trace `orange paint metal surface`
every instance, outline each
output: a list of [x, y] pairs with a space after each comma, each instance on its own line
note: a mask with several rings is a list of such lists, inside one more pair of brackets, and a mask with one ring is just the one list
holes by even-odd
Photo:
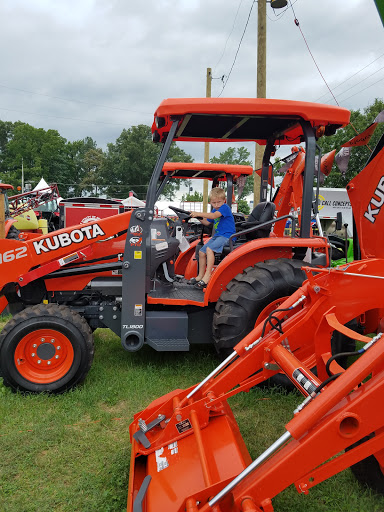
[[[136, 416], [130, 430], [132, 435], [136, 430], [139, 416], [148, 422], [162, 413], [169, 419], [164, 429], [158, 429], [148, 434], [152, 447], [148, 451], [134, 442], [133, 458], [137, 460], [141, 481], [145, 474], [151, 474], [152, 478], [146, 497], [144, 512], [161, 509], [171, 512], [180, 512], [186, 509], [186, 499], [192, 511], [197, 503], [197, 511], [206, 512], [219, 507], [222, 512], [240, 512], [244, 500], [256, 510], [273, 510], [272, 499], [293, 482], [301, 493], [306, 493], [310, 487], [344, 469], [350, 464], [377, 452], [379, 461], [384, 447], [384, 435], [345, 454], [339, 455], [344, 449], [372, 431], [380, 433], [384, 426], [384, 409], [371, 406], [380, 402], [384, 387], [384, 337], [380, 339], [337, 379], [328, 383], [319, 394], [286, 425], [286, 432], [293, 434], [291, 440], [239, 482], [214, 506], [209, 503], [227, 484], [228, 473], [220, 473], [219, 460], [225, 450], [234, 455], [238, 469], [242, 465], [239, 453], [243, 453], [241, 436], [227, 434], [233, 430], [233, 416], [226, 399], [241, 390], [246, 390], [275, 373], [266, 369], [266, 363], [276, 365], [289, 374], [299, 365], [313, 380], [315, 386], [329, 376], [325, 372], [323, 354], [330, 353], [332, 332], [353, 318], [364, 317], [364, 312], [384, 308], [384, 297], [381, 292], [384, 275], [384, 260], [374, 259], [363, 262], [356, 262], [341, 268], [319, 270], [316, 276], [311, 269], [307, 269], [310, 279], [281, 305], [282, 309], [295, 304], [292, 314], [285, 319], [286, 312], [277, 312], [273, 315], [282, 321], [282, 333], [269, 329], [261, 339], [263, 324], [257, 325], [254, 330], [236, 346], [237, 356], [226, 368], [210, 377], [200, 388], [174, 392], [160, 399]], [[174, 458], [168, 468], [159, 475], [155, 470], [156, 459], [155, 450], [165, 449], [176, 440], [179, 447], [178, 458]], [[194, 435], [194, 427], [175, 438], [176, 415], [184, 419], [191, 418], [191, 410], [195, 416], [196, 425], [200, 425], [199, 436]], [[306, 366], [303, 354], [311, 359], [303, 344], [310, 346], [317, 364], [319, 377], [315, 377]], [[357, 387], [371, 372], [373, 378]], [[224, 460], [222, 470], [228, 467], [228, 461]], [[130, 496], [134, 487], [131, 477]], [[219, 479], [223, 480], [221, 487], [216, 485]], [[127, 510], [133, 510], [131, 500]], [[299, 298], [303, 304], [295, 305]], [[147, 462], [143, 473], [143, 460]], [[231, 451], [227, 443], [233, 443]]]

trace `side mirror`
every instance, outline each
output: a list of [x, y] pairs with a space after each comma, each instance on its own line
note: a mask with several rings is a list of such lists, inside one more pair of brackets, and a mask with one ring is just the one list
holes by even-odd
[[341, 230], [342, 228], [342, 212], [337, 212], [336, 223], [336, 231]]

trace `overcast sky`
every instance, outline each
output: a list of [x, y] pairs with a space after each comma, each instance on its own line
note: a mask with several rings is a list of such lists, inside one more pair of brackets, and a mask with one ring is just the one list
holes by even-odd
[[[0, 88], [0, 120], [20, 121], [46, 129], [55, 129], [68, 140], [76, 140], [91, 136], [103, 150], [108, 142], [114, 142], [124, 128], [140, 124], [152, 125], [153, 113], [163, 98], [205, 96], [207, 67], [213, 68], [212, 96], [233, 97], [252, 97], [256, 96], [257, 3], [252, 0], [1, 0], [0, 7], [1, 69]], [[267, 97], [335, 103], [312, 59], [299, 28], [294, 24], [294, 12], [319, 69], [342, 107], [362, 110], [377, 98], [384, 99], [384, 29], [373, 0], [294, 0], [289, 8], [275, 11], [267, 4]], [[203, 161], [203, 146], [192, 156]], [[249, 16], [249, 22], [239, 50], [239, 44]], [[223, 91], [222, 75], [226, 84]]]

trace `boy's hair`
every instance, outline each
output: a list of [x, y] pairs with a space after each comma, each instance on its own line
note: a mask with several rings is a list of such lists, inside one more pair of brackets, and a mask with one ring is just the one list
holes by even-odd
[[209, 201], [210, 201], [214, 198], [219, 199], [223, 199], [225, 202], [226, 197], [226, 193], [225, 190], [219, 187], [216, 187], [212, 189], [209, 195]]

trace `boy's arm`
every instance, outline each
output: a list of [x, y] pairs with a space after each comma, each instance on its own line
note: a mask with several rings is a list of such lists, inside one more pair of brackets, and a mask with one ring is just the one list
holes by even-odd
[[204, 219], [209, 219], [213, 220], [218, 218], [222, 216], [222, 214], [218, 211], [211, 213], [213, 212], [196, 212], [192, 211], [191, 213], [190, 211], [191, 217], [195, 218], [197, 217], [201, 217]]

